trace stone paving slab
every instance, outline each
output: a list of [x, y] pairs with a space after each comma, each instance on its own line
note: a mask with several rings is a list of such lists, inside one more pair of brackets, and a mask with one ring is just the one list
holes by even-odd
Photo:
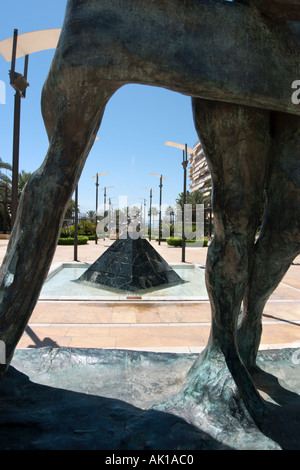
[[[115, 348], [167, 352], [199, 352], [205, 347], [210, 331], [210, 306], [208, 301], [198, 302], [166, 302], [162, 301], [152, 302], [135, 301], [121, 302], [100, 302], [38, 301], [25, 332], [19, 343], [17, 348], [33, 348], [45, 346], [92, 348]], [[298, 257], [276, 290], [270, 298], [264, 310], [261, 349], [267, 349], [300, 346], [300, 257]], [[113, 242], [109, 240], [98, 240], [97, 244], [93, 242], [78, 247], [78, 258], [80, 262], [92, 263]], [[168, 263], [181, 264], [181, 248], [169, 247], [162, 241], [160, 247], [156, 241], [151, 243]], [[186, 264], [196, 264], [205, 266], [207, 248], [186, 248]], [[74, 262], [74, 248], [70, 246], [58, 246], [52, 263]], [[7, 240], [0, 240], [0, 262], [2, 262], [7, 246]]]

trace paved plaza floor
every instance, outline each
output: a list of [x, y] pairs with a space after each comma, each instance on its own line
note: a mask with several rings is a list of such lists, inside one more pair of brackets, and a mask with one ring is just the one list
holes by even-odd
[[[156, 301], [131, 300], [125, 301], [63, 301], [59, 300], [51, 301], [39, 300], [23, 335], [18, 344], [18, 348], [35, 348], [47, 346], [83, 348], [112, 348], [166, 352], [200, 352], [206, 345], [210, 331], [210, 306], [208, 301], [167, 301], [160, 299]], [[300, 347], [300, 256], [298, 256], [282, 281], [267, 303], [263, 317], [263, 330], [260, 349], [275, 349], [289, 347]], [[87, 245], [78, 246], [78, 261], [92, 263], [114, 242], [107, 240], [90, 241]], [[170, 247], [163, 241], [160, 246], [157, 241], [151, 241], [155, 248], [169, 264], [181, 264], [181, 248]], [[205, 265], [207, 248], [186, 248], [186, 264]], [[52, 263], [74, 262], [74, 246], [58, 246]], [[0, 264], [5, 254], [8, 242], [0, 238]]]

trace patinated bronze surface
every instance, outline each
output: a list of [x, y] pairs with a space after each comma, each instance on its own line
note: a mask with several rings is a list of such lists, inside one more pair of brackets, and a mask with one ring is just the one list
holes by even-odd
[[[7, 347], [7, 365], [32, 313], [52, 260], [66, 207], [75, 189], [87, 156], [94, 141], [108, 100], [122, 86], [128, 83], [137, 83], [164, 87], [192, 97], [195, 124], [206, 153], [213, 179], [213, 206], [215, 221], [215, 237], [208, 251], [207, 268], [207, 284], [212, 310], [211, 335], [206, 349], [193, 366], [181, 393], [165, 409], [178, 409], [187, 403], [192, 412], [190, 421], [196, 423], [202, 415], [201, 403], [214, 402], [214, 391], [230, 381], [229, 392], [223, 396], [223, 412], [236, 417], [249, 414], [260, 425], [264, 418], [264, 404], [251, 379], [260, 340], [262, 313], [265, 303], [284, 275], [293, 259], [299, 253], [300, 187], [299, 143], [300, 106], [292, 102], [292, 83], [300, 78], [300, 51], [297, 21], [300, 17], [299, 1], [270, 1], [259, 0], [230, 2], [219, 0], [135, 0], [69, 0], [58, 46], [42, 93], [42, 111], [49, 139], [49, 149], [43, 165], [33, 174], [22, 195], [16, 221], [0, 276], [0, 334]], [[263, 228], [258, 242], [254, 244], [263, 189], [268, 193]], [[242, 300], [244, 312], [240, 318]], [[2, 376], [7, 367], [1, 366]]]

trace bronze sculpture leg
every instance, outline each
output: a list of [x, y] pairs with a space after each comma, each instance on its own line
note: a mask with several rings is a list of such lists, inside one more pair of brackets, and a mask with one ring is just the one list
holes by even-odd
[[237, 324], [241, 303], [246, 292], [253, 254], [255, 234], [258, 225], [260, 205], [264, 185], [269, 146], [269, 112], [261, 110], [218, 102], [213, 102], [195, 99], [193, 103], [196, 128], [203, 145], [211, 172], [213, 185], [213, 208], [215, 224], [215, 236], [208, 250], [206, 284], [212, 307], [212, 325], [211, 342], [217, 341], [225, 354], [235, 347]]
[[[66, 207], [74, 191], [89, 151], [94, 142], [107, 101], [118, 87], [111, 82], [107, 84], [97, 80], [97, 76], [87, 67], [71, 67], [63, 63], [57, 52], [43, 91], [42, 103], [43, 115], [50, 143], [47, 155], [43, 164], [31, 177], [22, 194], [15, 225], [1, 270], [0, 281], [0, 337], [6, 346], [6, 365], [0, 365], [0, 377], [3, 375], [11, 360], [16, 346], [24, 331], [37, 300], [44, 281], [47, 275], [55, 250]], [[30, 215], [30, 224], [20, 223]], [[72, 79], [76, 86], [69, 88]], [[94, 78], [88, 82], [89, 74]]]
[[[204, 148], [211, 172], [213, 184], [213, 208], [215, 224], [215, 236], [208, 250], [206, 270], [206, 283], [212, 311], [212, 324], [210, 337], [206, 350], [206, 354], [216, 351], [223, 357], [244, 399], [250, 407], [258, 409], [260, 405], [260, 398], [247, 371], [240, 360], [237, 343], [237, 325], [241, 304], [246, 292], [251, 270], [256, 230], [259, 222], [260, 203], [262, 198], [269, 153], [269, 112], [264, 110], [218, 102], [197, 99], [193, 99], [193, 106], [195, 126]], [[201, 365], [204, 357], [200, 357], [193, 368], [194, 373]], [[198, 370], [200, 382], [202, 377]]]
[[250, 371], [255, 369], [257, 352], [260, 343], [262, 328], [261, 319], [265, 304], [271, 294], [276, 288], [290, 266], [293, 260], [300, 253], [300, 121], [298, 117], [280, 113], [271, 113], [271, 130], [272, 142], [270, 154], [270, 162], [266, 184], [267, 200], [262, 230], [255, 247], [254, 260], [248, 288], [244, 303], [244, 313], [238, 334], [239, 338], [239, 348], [244, 363]]
[[[254, 371], [262, 330], [262, 314], [266, 302], [285, 274], [293, 260], [300, 253], [300, 187], [299, 164], [300, 140], [300, 121], [298, 117], [287, 114], [267, 111], [224, 103], [193, 99], [193, 105], [195, 125], [204, 147], [211, 172], [213, 184], [213, 208], [215, 220], [215, 237], [208, 251], [206, 281], [212, 309], [212, 326], [208, 349], [217, 345], [223, 353], [228, 365], [235, 363], [234, 370], [240, 358], [249, 372]], [[259, 223], [259, 216], [264, 186], [267, 194], [267, 200], [262, 228], [257, 243], [254, 236]], [[239, 319], [241, 303], [243, 302], [243, 313]]]

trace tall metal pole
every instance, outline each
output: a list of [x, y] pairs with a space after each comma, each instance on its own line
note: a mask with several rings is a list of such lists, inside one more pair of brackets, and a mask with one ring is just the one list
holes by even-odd
[[146, 227], [146, 199], [144, 199], [144, 235], [146, 239], [146, 229], [145, 231]]
[[96, 184], [95, 182], [96, 186], [96, 229], [95, 244], [98, 244], [97, 227], [98, 217], [98, 189], [99, 185], [98, 180], [98, 173], [96, 176]]
[[5, 200], [3, 204], [4, 205], [3, 220], [3, 234], [6, 234], [7, 228], [7, 217], [8, 209], [8, 188], [6, 183], [5, 188]]
[[96, 229], [95, 242], [97, 245], [98, 241], [97, 232], [98, 212], [98, 192], [99, 182], [98, 178], [99, 176], [109, 174], [109, 172], [104, 172], [106, 173], [98, 173], [92, 178], [96, 178], [96, 213]]
[[[144, 187], [144, 189], [146, 189], [150, 191], [150, 199], [149, 216], [150, 221], [149, 228], [149, 241], [151, 241], [151, 226], [152, 220], [151, 222], [152, 212], [151, 214], [152, 210], [152, 190], [153, 192], [152, 188]], [[157, 174], [156, 176], [158, 176]]]
[[[12, 168], [13, 166], [12, 175], [12, 211], [11, 227], [12, 229], [15, 221], [18, 204], [18, 179], [19, 167], [19, 148], [20, 126], [20, 110], [21, 104], [20, 93], [16, 90], [14, 101], [14, 116], [13, 139], [13, 157]], [[13, 43], [12, 56], [10, 76], [10, 83], [13, 84], [14, 80], [15, 72], [16, 50], [17, 47], [18, 31], [16, 28], [14, 31]]]
[[106, 197], [107, 195], [106, 191], [106, 187], [104, 187], [104, 216], [105, 218], [106, 206]]
[[20, 123], [21, 101], [20, 93], [16, 91], [15, 95], [14, 108], [14, 117], [13, 140], [13, 161], [12, 168], [13, 166], [12, 175], [12, 221], [11, 225], [13, 228], [16, 217], [16, 214], [18, 206], [18, 186], [19, 164], [19, 151], [20, 129]]
[[7, 184], [3, 185], [0, 185], [0, 187], [4, 188], [5, 192], [4, 200], [0, 201], [1, 204], [3, 204], [3, 234], [6, 234], [7, 232], [7, 220], [8, 208], [8, 204], [11, 204], [11, 200], [8, 200], [8, 189]]
[[10, 83], [12, 84], [14, 80], [15, 69], [16, 53], [17, 45], [18, 33], [18, 29], [14, 29], [13, 43], [12, 54], [11, 68], [10, 75]]
[[160, 182], [159, 186], [160, 190], [160, 195], [159, 212], [159, 244], [160, 246], [161, 238], [161, 222], [162, 222], [161, 218], [161, 214], [162, 198], [162, 187], [163, 187], [162, 183], [162, 179], [167, 179], [161, 175], [156, 174], [152, 173], [149, 174], [152, 175], [156, 176], [160, 178]]
[[112, 207], [111, 198], [109, 198], [109, 229], [108, 231], [109, 235], [109, 239], [110, 237], [112, 226]]
[[[113, 216], [114, 211], [113, 209], [113, 205], [111, 201], [111, 199], [116, 198], [118, 197], [110, 197], [109, 200], [109, 237], [112, 232], [113, 227], [113, 221], [114, 223]], [[116, 233], [117, 226], [115, 226], [115, 231]]]
[[[142, 222], [141, 226], [141, 230], [143, 233], [143, 237], [146, 237], [146, 225], [149, 225], [147, 224], [146, 223], [146, 199], [144, 198], [139, 198], [141, 199], [145, 202], [142, 204], [141, 202], [141, 218]], [[143, 204], [144, 206], [144, 212], [143, 209]]]
[[185, 214], [186, 194], [186, 186], [187, 180], [186, 182], [187, 171], [187, 167], [188, 163], [187, 158], [187, 144], [185, 144], [185, 150], [183, 150], [183, 159], [182, 164], [184, 172], [183, 193], [183, 201], [182, 222], [182, 262], [185, 262], [185, 250], [186, 246], [185, 229]]
[[[106, 187], [104, 187], [104, 218], [105, 220], [106, 205]], [[103, 237], [103, 240], [105, 240], [105, 224], [104, 226], [104, 230], [103, 235], [104, 233]]]
[[160, 190], [160, 197], [159, 214], [159, 245], [161, 244], [161, 214], [162, 198], [162, 186], [163, 188], [162, 181], [162, 174], [160, 177], [160, 186], [159, 184]]
[[193, 153], [193, 149], [187, 146], [187, 144], [183, 145], [178, 143], [172, 142], [165, 142], [165, 146], [166, 145], [181, 149], [183, 150], [183, 161], [182, 163], [184, 171], [184, 179], [183, 200], [182, 221], [182, 260], [184, 263], [185, 259], [185, 251], [186, 241], [184, 231], [184, 223], [185, 219], [184, 214], [185, 210], [184, 206], [186, 203], [186, 169], [188, 164], [187, 155], [188, 150], [190, 152], [188, 153]]
[[77, 235], [78, 229], [78, 191], [78, 185], [76, 186], [75, 195], [75, 219], [74, 226], [75, 224], [74, 243], [74, 261], [78, 261], [78, 239]]
[[[26, 94], [26, 89], [28, 85], [27, 81], [28, 65], [28, 55], [25, 56], [24, 75], [18, 74], [15, 71], [16, 53], [17, 49], [18, 31], [16, 28], [14, 31], [10, 77], [10, 83], [15, 90], [14, 111], [13, 143], [12, 179], [12, 215], [11, 226], [12, 229], [15, 222], [18, 205], [18, 189], [19, 167], [19, 155], [20, 131], [21, 98], [25, 98]], [[17, 76], [19, 82], [15, 82]]]
[[[114, 188], [114, 186], [107, 186], [109, 187], [105, 187], [101, 189], [104, 190], [104, 215], [103, 219], [105, 219], [106, 215], [106, 205], [107, 195], [107, 191], [105, 191], [109, 188]], [[104, 238], [103, 238], [105, 241], [105, 229], [106, 223], [104, 226]], [[105, 223], [105, 220], [103, 220], [103, 223]]]
[[152, 213], [151, 215], [152, 207], [152, 187], [150, 190], [150, 208], [149, 212], [150, 218], [149, 236], [149, 241], [151, 241], [151, 219]]
[[[27, 81], [28, 67], [29, 55], [25, 55], [24, 70], [24, 77], [25, 81]], [[22, 97], [25, 98], [26, 96], [26, 87], [25, 89], [22, 93]]]

